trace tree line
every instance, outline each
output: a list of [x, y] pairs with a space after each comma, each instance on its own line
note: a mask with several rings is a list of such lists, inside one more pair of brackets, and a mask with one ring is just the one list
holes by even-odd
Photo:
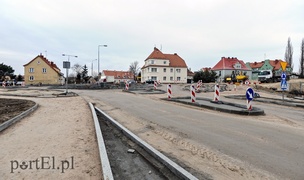
[[[293, 70], [293, 48], [290, 37], [288, 39], [286, 48], [285, 53], [285, 58], [284, 60], [288, 63], [288, 67], [292, 68]], [[304, 39], [303, 37], [301, 44], [300, 54], [299, 63], [299, 78], [304, 78]]]

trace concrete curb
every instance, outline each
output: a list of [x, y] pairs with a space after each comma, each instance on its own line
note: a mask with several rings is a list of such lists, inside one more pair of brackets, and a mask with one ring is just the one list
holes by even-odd
[[[302, 102], [297, 102], [290, 100], [285, 100], [273, 98], [264, 97], [260, 97], [258, 98], [254, 98], [254, 101], [267, 103], [271, 103], [280, 105], [285, 106], [290, 106], [304, 108], [304, 104], [299, 104]], [[230, 95], [228, 96], [224, 96], [225, 98], [238, 99], [246, 99], [246, 97], [241, 95]]]
[[55, 95], [53, 94], [44, 96], [32, 95], [24, 95], [20, 94], [22, 95], [16, 94], [0, 94], [2, 96], [7, 96], [22, 97], [28, 97], [43, 98], [53, 98], [68, 97], [75, 97], [79, 95], [75, 93], [74, 93], [70, 95], [55, 94]]
[[[190, 96], [188, 97], [178, 97], [169, 99], [167, 98], [161, 98], [161, 100], [171, 101], [184, 104], [198, 107], [202, 107], [204, 108], [222, 112], [237, 114], [242, 115], [265, 115], [264, 110], [261, 109], [256, 107], [253, 107], [251, 111], [248, 111], [246, 105], [244, 105], [233, 103], [222, 101], [221, 102], [217, 104], [222, 104], [236, 107], [244, 110], [236, 110], [224, 108], [213, 106], [203, 104], [195, 103], [190, 102], [191, 97]], [[213, 102], [211, 99], [203, 98], [196, 98], [197, 100], [201, 100], [208, 101], [212, 103]], [[189, 102], [180, 101], [179, 99], [189, 99]], [[216, 104], [215, 101], [214, 103]]]
[[38, 105], [37, 102], [34, 106], [25, 111], [13, 118], [5, 122], [0, 125], [0, 132], [4, 130], [15, 123], [19, 121], [23, 118], [28, 115], [34, 111], [38, 108]]
[[145, 89], [131, 89], [127, 90], [123, 90], [121, 91], [135, 94], [163, 94], [167, 92], [163, 90], [159, 90], [157, 89], [158, 90], [153, 90], [153, 89], [149, 91]]
[[101, 163], [102, 167], [103, 179], [106, 180], [114, 180], [113, 174], [111, 168], [107, 154], [104, 141], [98, 120], [94, 107], [92, 104], [93, 103], [89, 103], [90, 108], [92, 113], [94, 122], [95, 130], [97, 138], [98, 145], [100, 158]]
[[157, 159], [172, 171], [174, 174], [183, 179], [196, 180], [198, 180], [198, 178], [197, 178], [180, 166], [171, 160], [163, 154], [144, 141], [140, 139], [140, 138], [124, 127], [116, 121], [101, 110], [99, 108], [95, 107], [95, 109], [101, 113], [105, 118], [107, 118], [110, 123], [111, 123], [125, 134], [125, 135], [136, 143], [144, 149], [149, 153], [155, 158]]

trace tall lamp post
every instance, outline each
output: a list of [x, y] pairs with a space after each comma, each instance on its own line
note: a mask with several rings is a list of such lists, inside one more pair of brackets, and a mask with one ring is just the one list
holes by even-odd
[[76, 58], [79, 56], [64, 54], [61, 55], [64, 56], [68, 56], [68, 61], [64, 61], [64, 68], [66, 68], [66, 96], [68, 93], [68, 70], [70, 67], [70, 62], [69, 61], [70, 57], [75, 57]]
[[100, 73], [100, 62], [99, 64], [100, 60], [100, 56], [99, 58], [100, 55], [100, 52], [99, 47], [107, 47], [107, 45], [98, 45], [98, 76]]
[[92, 59], [91, 68], [91, 75], [93, 78], [93, 62], [97, 60], [98, 59], [94, 59], [93, 61]]

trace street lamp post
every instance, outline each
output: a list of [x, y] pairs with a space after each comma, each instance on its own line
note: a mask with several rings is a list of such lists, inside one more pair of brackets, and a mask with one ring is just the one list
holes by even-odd
[[92, 59], [91, 70], [91, 74], [92, 78], [94, 78], [93, 75], [93, 62], [97, 60], [98, 59], [94, 59], [93, 61]]
[[68, 56], [68, 66], [66, 68], [66, 96], [68, 93], [68, 70], [70, 67], [70, 62], [69, 61], [70, 57], [75, 57], [76, 58], [79, 56], [64, 54], [61, 55], [64, 56]]
[[98, 76], [100, 73], [100, 62], [99, 64], [100, 60], [100, 56], [99, 58], [100, 54], [99, 47], [107, 47], [107, 45], [98, 45]]

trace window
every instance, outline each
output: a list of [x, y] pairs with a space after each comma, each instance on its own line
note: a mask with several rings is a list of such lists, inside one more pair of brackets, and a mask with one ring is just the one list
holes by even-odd
[[29, 71], [29, 72], [33, 73], [31, 72], [34, 72], [34, 68], [30, 68]]
[[157, 77], [156, 76], [152, 76], [151, 79], [151, 80], [156, 81], [157, 81]]
[[45, 73], [47, 72], [47, 69], [46, 68], [42, 68], [42, 72]]
[[171, 81], [173, 81], [173, 77], [171, 75], [170, 80]]
[[173, 72], [173, 68], [171, 68], [170, 70], [171, 74]]
[[164, 67], [163, 72], [166, 72], [166, 68], [165, 69]]
[[179, 73], [181, 72], [181, 69], [176, 69], [176, 72]]
[[219, 76], [221, 76], [221, 71], [219, 71]]
[[163, 61], [163, 64], [166, 64], [166, 61]]
[[177, 77], [177, 81], [180, 81], [182, 79], [179, 77]]
[[151, 72], [157, 72], [157, 68], [151, 68]]
[[37, 64], [40, 64], [40, 61], [37, 61]]
[[154, 64], [154, 60], [152, 60], [151, 59], [150, 64]]
[[30, 76], [29, 79], [31, 81], [35, 80], [34, 79], [34, 76]]
[[163, 81], [166, 81], [166, 76], [164, 76], [163, 79]]

